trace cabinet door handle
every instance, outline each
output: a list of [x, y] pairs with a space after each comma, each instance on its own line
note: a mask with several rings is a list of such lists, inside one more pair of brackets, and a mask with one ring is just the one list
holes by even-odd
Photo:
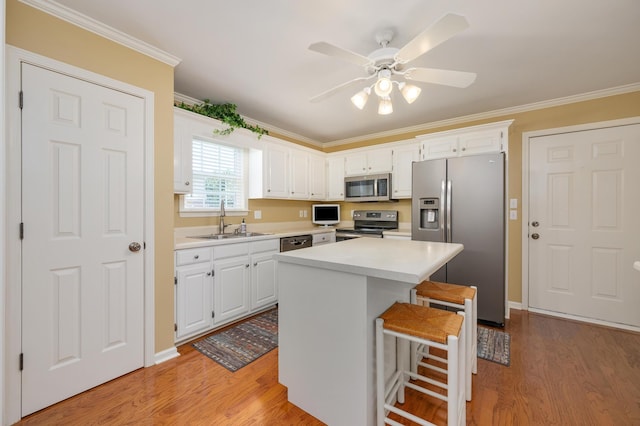
[[256, 261], [253, 266], [256, 267], [258, 263]]
[[189, 186], [190, 184], [189, 180], [188, 182], [187, 180], [185, 183], [186, 186]]
[[212, 274], [213, 273], [209, 272], [208, 271], [207, 276], [211, 276]]
[[194, 255], [194, 259], [199, 259], [199, 255]]
[[250, 267], [250, 264], [246, 264], [245, 267], [248, 268]]

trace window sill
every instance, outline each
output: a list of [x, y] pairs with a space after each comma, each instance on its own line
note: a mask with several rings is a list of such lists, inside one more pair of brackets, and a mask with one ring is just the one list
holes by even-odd
[[[211, 211], [213, 210], [193, 210], [185, 211], [179, 210], [179, 217], [219, 217], [220, 215], [219, 210]], [[230, 210], [226, 209], [225, 216], [234, 217], [248, 216], [249, 212], [248, 210]]]

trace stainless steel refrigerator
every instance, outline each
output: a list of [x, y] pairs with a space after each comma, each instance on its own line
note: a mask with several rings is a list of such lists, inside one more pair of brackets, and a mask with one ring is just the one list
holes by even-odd
[[505, 311], [505, 229], [504, 154], [499, 153], [414, 162], [412, 173], [412, 240], [463, 243], [464, 250], [432, 276], [431, 280], [476, 286], [478, 290], [478, 320], [496, 325], [504, 325]]

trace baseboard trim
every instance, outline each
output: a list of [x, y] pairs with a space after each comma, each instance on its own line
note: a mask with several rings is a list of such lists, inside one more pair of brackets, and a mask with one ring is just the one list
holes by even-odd
[[508, 301], [508, 307], [510, 311], [512, 309], [517, 310], [523, 310], [522, 303], [520, 302]]
[[155, 354], [155, 363], [156, 365], [169, 360], [177, 357], [181, 354], [177, 351], [177, 347], [173, 347], [165, 350]]

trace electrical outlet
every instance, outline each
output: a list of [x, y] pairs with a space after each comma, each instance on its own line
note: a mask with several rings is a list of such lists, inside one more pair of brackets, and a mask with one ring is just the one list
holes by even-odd
[[517, 210], [510, 210], [510, 220], [517, 220]]
[[304, 216], [303, 214], [304, 218], [306, 218], [308, 217], [308, 211], [306, 210], [304, 210]]
[[261, 210], [255, 210], [254, 213], [254, 219], [262, 219], [262, 214]]
[[511, 199], [510, 200], [510, 209], [517, 209], [518, 205], [518, 200], [517, 198], [513, 198]]
[[299, 217], [302, 218], [304, 217], [304, 212], [303, 210], [299, 210]]

